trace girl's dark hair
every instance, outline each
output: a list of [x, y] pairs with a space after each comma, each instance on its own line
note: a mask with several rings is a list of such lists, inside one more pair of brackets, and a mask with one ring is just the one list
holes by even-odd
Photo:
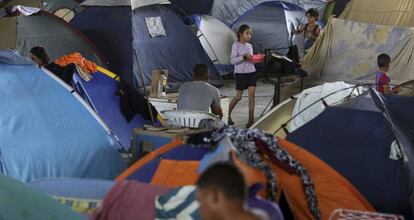
[[43, 65], [45, 65], [49, 64], [50, 60], [49, 57], [46, 52], [44, 48], [39, 46], [31, 48], [30, 53], [32, 54], [41, 60]]
[[305, 13], [308, 14], [312, 17], [316, 17], [318, 20], [319, 16], [319, 13], [317, 9], [316, 8], [312, 8], [310, 9]]
[[238, 42], [240, 39], [240, 35], [244, 33], [246, 30], [251, 29], [251, 27], [246, 24], [244, 24], [240, 26], [237, 32], [237, 34]]

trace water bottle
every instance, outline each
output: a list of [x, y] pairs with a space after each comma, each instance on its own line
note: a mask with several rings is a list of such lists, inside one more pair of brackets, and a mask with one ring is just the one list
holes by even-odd
[[161, 96], [166, 96], [167, 79], [167, 78], [164, 73], [161, 73], [159, 83], [159, 91]]

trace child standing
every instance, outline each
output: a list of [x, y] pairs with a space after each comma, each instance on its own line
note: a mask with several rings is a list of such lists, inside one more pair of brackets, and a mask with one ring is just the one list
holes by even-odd
[[379, 69], [375, 74], [376, 90], [381, 93], [384, 94], [390, 94], [399, 92], [396, 89], [392, 90], [390, 84], [390, 79], [387, 74], [388, 70], [389, 71], [391, 60], [390, 56], [384, 53], [385, 54], [380, 54], [377, 59], [378, 67]]
[[256, 70], [252, 61], [253, 55], [253, 47], [249, 42], [251, 38], [252, 34], [252, 28], [245, 24], [241, 25], [237, 33], [238, 41], [233, 44], [231, 54], [231, 63], [235, 66], [234, 70], [236, 83], [236, 93], [235, 97], [231, 101], [229, 107], [229, 117], [228, 122], [230, 126], [234, 124], [231, 118], [232, 111], [236, 105], [241, 99], [244, 90], [248, 89], [249, 111], [249, 118], [246, 127], [250, 127], [254, 122], [255, 97], [256, 83]]
[[321, 30], [319, 26], [316, 22], [317, 22], [319, 17], [319, 13], [316, 9], [310, 8], [306, 13], [306, 15], [308, 23], [303, 27], [298, 30], [294, 31], [294, 34], [298, 34], [304, 32], [304, 49], [305, 53], [310, 49], [318, 37], [320, 33], [320, 29]]

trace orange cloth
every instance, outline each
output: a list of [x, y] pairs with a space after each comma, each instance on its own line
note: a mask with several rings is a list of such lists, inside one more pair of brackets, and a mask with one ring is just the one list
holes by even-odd
[[62, 56], [62, 57], [55, 60], [54, 63], [62, 67], [64, 67], [68, 65], [73, 63], [77, 65], [85, 72], [89, 73], [93, 73], [97, 72], [97, 66], [94, 62], [90, 61], [83, 57], [80, 53], [76, 52], [69, 55]]
[[[363, 195], [345, 178], [324, 162], [309, 152], [290, 142], [279, 138], [279, 144], [290, 153], [290, 155], [301, 163], [307, 170], [312, 179], [316, 192], [319, 204], [319, 209], [322, 215], [322, 219], [329, 219], [330, 214], [336, 209], [341, 208], [365, 211], [375, 211], [371, 205]], [[276, 174], [281, 184], [282, 188], [295, 219], [314, 219], [308, 208], [306, 198], [300, 178], [297, 174], [290, 174], [272, 163], [269, 163]]]
[[151, 181], [151, 184], [156, 185], [167, 187], [179, 187], [189, 185], [195, 185], [198, 179], [198, 173], [199, 161], [181, 161], [162, 159]]

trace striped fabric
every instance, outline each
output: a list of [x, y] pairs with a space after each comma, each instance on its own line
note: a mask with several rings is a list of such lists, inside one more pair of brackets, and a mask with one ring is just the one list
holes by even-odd
[[156, 220], [165, 220], [169, 219], [186, 220], [201, 220], [201, 217], [199, 213], [199, 204], [196, 198], [196, 188], [193, 186], [185, 186], [172, 191], [162, 196], [158, 196], [155, 201], [156, 209]]

